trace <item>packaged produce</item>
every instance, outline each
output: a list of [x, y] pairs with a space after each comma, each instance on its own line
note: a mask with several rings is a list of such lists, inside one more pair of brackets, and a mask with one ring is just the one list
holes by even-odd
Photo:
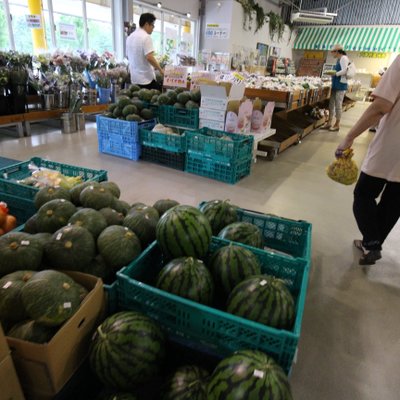
[[356, 164], [352, 159], [354, 154], [352, 149], [347, 149], [343, 151], [342, 156], [334, 161], [327, 169], [327, 175], [333, 180], [340, 183], [347, 185], [351, 185], [357, 181], [358, 173], [358, 168]]

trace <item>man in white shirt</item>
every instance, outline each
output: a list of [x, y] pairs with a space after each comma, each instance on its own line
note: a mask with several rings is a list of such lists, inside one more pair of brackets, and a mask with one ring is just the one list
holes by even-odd
[[371, 126], [375, 126], [380, 122], [376, 133], [371, 143], [361, 168], [361, 173], [354, 192], [354, 199], [353, 210], [359, 229], [363, 236], [363, 241], [354, 241], [355, 246], [365, 252], [358, 262], [362, 265], [371, 265], [381, 258], [382, 244], [400, 217], [400, 84], [400, 56], [398, 56], [384, 75], [373, 93], [374, 100], [359, 120], [352, 128], [336, 150], [336, 156], [340, 157], [343, 150], [351, 147], [355, 138], [356, 138]]
[[163, 75], [163, 71], [154, 56], [154, 49], [152, 40], [150, 35], [153, 33], [156, 17], [150, 13], [145, 13], [140, 16], [139, 23], [139, 28], [134, 31], [127, 39], [126, 48], [129, 65], [132, 84], [136, 84], [143, 88], [154, 89], [160, 89], [160, 86], [156, 80], [155, 73], [155, 68]]

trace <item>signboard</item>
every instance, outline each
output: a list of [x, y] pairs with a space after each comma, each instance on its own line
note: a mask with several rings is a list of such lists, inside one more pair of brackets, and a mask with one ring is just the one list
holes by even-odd
[[304, 54], [304, 58], [307, 59], [313, 59], [324, 60], [324, 52], [322, 51], [305, 51]]
[[62, 39], [69, 40], [73, 41], [77, 39], [76, 26], [73, 24], [59, 23], [60, 38]]
[[205, 37], [209, 39], [229, 39], [230, 33], [230, 24], [214, 23], [206, 23]]
[[33, 14], [29, 15], [26, 15], [26, 19], [27, 27], [30, 28], [38, 28], [38, 29], [42, 28], [41, 16], [38, 14]]
[[369, 52], [360, 52], [360, 56], [366, 58], [385, 58], [387, 57], [387, 53]]
[[204, 84], [207, 80], [210, 81], [215, 81], [216, 75], [214, 72], [204, 71], [193, 71], [191, 75], [191, 81], [190, 90], [199, 89], [201, 84]]
[[185, 67], [173, 66], [165, 66], [163, 85], [166, 86], [178, 87], [182, 87], [186, 88], [187, 86], [187, 68]]

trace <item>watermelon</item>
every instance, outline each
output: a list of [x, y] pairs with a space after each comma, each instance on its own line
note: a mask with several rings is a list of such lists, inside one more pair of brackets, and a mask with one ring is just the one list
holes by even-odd
[[219, 232], [218, 237], [228, 240], [242, 243], [252, 247], [263, 248], [263, 238], [261, 230], [255, 225], [247, 222], [236, 222], [226, 226], [226, 227]]
[[64, 199], [55, 199], [46, 203], [38, 210], [37, 215], [36, 224], [38, 232], [44, 232], [53, 233], [59, 229], [67, 224], [70, 218], [77, 210], [74, 204]]
[[164, 254], [172, 258], [176, 258], [184, 256], [191, 256], [200, 259], [206, 255], [211, 242], [212, 232], [210, 224], [208, 220], [200, 211], [193, 207], [182, 205], [178, 205], [168, 210], [160, 219], [157, 225], [156, 236], [158, 242]]
[[156, 234], [157, 219], [155, 219], [143, 213], [138, 212], [134, 212], [126, 216], [123, 222], [123, 226], [127, 227], [136, 234], [140, 241], [141, 245], [143, 249], [148, 245], [155, 240]]
[[251, 276], [261, 274], [261, 267], [258, 258], [249, 250], [241, 246], [231, 244], [218, 249], [212, 256], [209, 265], [210, 270], [214, 279], [216, 286], [223, 291], [225, 295], [229, 295], [233, 288], [242, 281]]
[[52, 238], [45, 247], [45, 251], [46, 259], [52, 267], [59, 269], [67, 269], [71, 270], [82, 271], [89, 265], [96, 254], [96, 243], [91, 233], [85, 228], [73, 225], [70, 225], [60, 229], [53, 234]]
[[194, 259], [193, 257], [181, 257], [171, 261], [165, 266], [161, 270], [157, 278], [156, 287], [160, 289], [179, 296], [204, 304], [209, 305], [212, 303], [214, 294], [214, 284], [210, 273], [201, 260]]
[[101, 382], [107, 386], [120, 390], [130, 390], [136, 385], [150, 381], [156, 377], [160, 370], [165, 357], [165, 337], [159, 326], [150, 318], [138, 312], [124, 311], [108, 317], [98, 328], [92, 339], [89, 357], [91, 367]]
[[57, 329], [53, 327], [49, 327], [39, 324], [33, 320], [29, 320], [15, 325], [8, 331], [7, 336], [27, 341], [41, 344], [49, 342], [54, 335], [57, 331]]
[[228, 298], [227, 307], [227, 312], [251, 320], [279, 329], [291, 329], [295, 318], [295, 302], [289, 290], [283, 281], [274, 277], [266, 275], [257, 275], [249, 278], [238, 284], [233, 290]]
[[177, 201], [169, 199], [163, 199], [156, 201], [153, 206], [158, 212], [160, 217], [167, 211], [171, 208], [179, 204]]
[[48, 326], [59, 326], [72, 316], [76, 312], [80, 305], [81, 301], [81, 293], [79, 288], [73, 280], [73, 279], [61, 272], [52, 270], [45, 270], [36, 273], [21, 289], [21, 297], [23, 305], [30, 318], [43, 325]]
[[211, 377], [208, 387], [208, 400], [293, 400], [290, 385], [287, 377], [281, 367], [271, 357], [260, 351], [254, 350], [240, 350], [220, 362], [215, 369]]
[[109, 226], [100, 235], [97, 240], [97, 247], [100, 254], [103, 258], [108, 266], [115, 271], [127, 265], [137, 257], [141, 252], [141, 244], [136, 234], [126, 227], [118, 226]]
[[71, 196], [69, 190], [61, 187], [46, 186], [40, 189], [36, 194], [34, 200], [34, 204], [37, 210], [46, 203], [51, 200], [58, 199], [63, 199], [71, 201]]
[[87, 229], [93, 236], [96, 239], [100, 234], [107, 226], [107, 222], [104, 216], [98, 211], [93, 209], [87, 208], [82, 208], [72, 215], [69, 220], [69, 224], [82, 227]]
[[203, 204], [200, 208], [200, 211], [203, 212], [210, 222], [213, 231], [213, 235], [217, 235], [222, 229], [228, 225], [238, 221], [237, 212], [237, 207], [233, 206], [227, 201], [216, 200], [212, 200]]
[[181, 367], [176, 370], [166, 383], [162, 400], [207, 400], [207, 380], [210, 374], [204, 369], [194, 365], [187, 365]]
[[0, 237], [0, 277], [19, 270], [38, 270], [41, 264], [43, 255], [43, 246], [41, 242], [34, 238], [34, 236], [23, 232], [10, 232]]
[[35, 273], [35, 271], [18, 271], [4, 276], [0, 281], [0, 320], [6, 320], [18, 322], [28, 318], [26, 311], [22, 303], [21, 296], [21, 291], [23, 287], [32, 277]]

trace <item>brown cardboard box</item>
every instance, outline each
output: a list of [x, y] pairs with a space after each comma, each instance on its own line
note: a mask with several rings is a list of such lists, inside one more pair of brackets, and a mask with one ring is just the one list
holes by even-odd
[[59, 330], [49, 343], [39, 344], [8, 337], [8, 344], [12, 352], [12, 356], [23, 388], [27, 397], [31, 399], [45, 399], [54, 397], [71, 377], [78, 368], [85, 358], [88, 352], [91, 337], [98, 321], [99, 315], [104, 304], [104, 294], [102, 280], [93, 276], [76, 272], [65, 272], [90, 291], [82, 303], [79, 309]]
[[5, 336], [4, 335], [1, 325], [0, 326], [0, 400], [24, 400], [23, 393], [15, 370]]

